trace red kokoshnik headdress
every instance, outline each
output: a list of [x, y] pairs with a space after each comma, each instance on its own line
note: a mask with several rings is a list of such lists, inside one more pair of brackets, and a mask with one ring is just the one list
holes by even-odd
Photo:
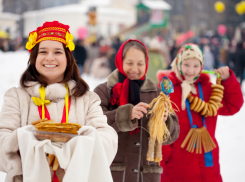
[[36, 30], [29, 33], [29, 40], [26, 45], [26, 49], [28, 49], [30, 53], [32, 49], [37, 43], [38, 43], [42, 41], [49, 40], [58, 41], [62, 43], [68, 47], [70, 51], [73, 51], [75, 47], [74, 43], [73, 42], [73, 36], [69, 31], [69, 25], [65, 25], [56, 21], [52, 21], [54, 22], [45, 22], [43, 25], [43, 26], [37, 28]]

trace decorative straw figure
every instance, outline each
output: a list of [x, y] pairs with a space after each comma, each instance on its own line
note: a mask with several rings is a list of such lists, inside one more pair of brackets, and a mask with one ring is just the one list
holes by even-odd
[[161, 84], [162, 91], [158, 97], [152, 100], [152, 101], [149, 105], [150, 111], [147, 113], [152, 115], [148, 123], [148, 127], [150, 136], [149, 142], [149, 146], [147, 154], [147, 160], [150, 161], [160, 162], [162, 159], [162, 144], [167, 142], [170, 138], [170, 133], [165, 123], [168, 117], [168, 115], [170, 115], [174, 113], [169, 96], [170, 95], [168, 94], [173, 92], [173, 85], [171, 81], [168, 77], [163, 77]]

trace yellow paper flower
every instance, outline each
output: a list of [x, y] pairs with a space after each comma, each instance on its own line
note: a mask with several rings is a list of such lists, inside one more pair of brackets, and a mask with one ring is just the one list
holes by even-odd
[[73, 51], [75, 48], [75, 46], [73, 42], [73, 35], [68, 32], [66, 34], [66, 47], [68, 47], [70, 51]]
[[35, 32], [34, 32], [30, 34], [29, 39], [29, 40], [26, 44], [26, 48], [27, 50], [31, 50], [36, 44], [37, 37], [37, 33]]

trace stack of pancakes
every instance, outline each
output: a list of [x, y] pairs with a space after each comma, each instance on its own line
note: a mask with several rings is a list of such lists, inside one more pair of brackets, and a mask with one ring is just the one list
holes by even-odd
[[63, 133], [74, 134], [78, 134], [78, 132], [77, 132], [81, 127], [81, 125], [74, 123], [56, 123], [52, 120], [48, 120], [46, 117], [45, 119], [41, 119], [33, 122], [31, 123], [36, 129], [36, 130], [40, 131], [53, 132]]
[[53, 142], [61, 142], [65, 143], [75, 136], [73, 135], [78, 135], [78, 131], [81, 127], [81, 125], [74, 123], [56, 123], [52, 120], [49, 120], [45, 118], [46, 119], [42, 119], [32, 122], [31, 124], [35, 126], [36, 131], [34, 131], [34, 136], [39, 140], [43, 140], [48, 139], [52, 141]]

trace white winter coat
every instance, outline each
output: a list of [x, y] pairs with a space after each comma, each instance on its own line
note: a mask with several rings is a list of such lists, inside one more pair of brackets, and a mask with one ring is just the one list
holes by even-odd
[[[37, 82], [29, 82], [28, 85], [32, 87], [26, 88], [19, 87], [17, 88], [12, 88], [7, 91], [4, 97], [4, 102], [0, 116], [0, 170], [7, 173], [5, 182], [15, 182], [22, 181], [22, 174], [21, 159], [18, 153], [19, 147], [17, 137], [17, 128], [31, 124], [31, 122], [40, 119], [38, 108], [30, 97], [36, 97], [40, 98], [39, 90], [40, 84]], [[108, 161], [108, 166], [110, 165], [116, 154], [118, 137], [114, 129], [108, 125], [106, 116], [104, 115], [100, 106], [100, 98], [93, 92], [89, 91], [81, 97], [71, 97], [71, 104], [69, 114], [69, 123], [77, 123], [83, 126], [92, 126], [96, 128], [104, 147]], [[49, 112], [51, 119], [57, 122], [61, 122], [65, 101], [66, 89], [64, 84], [55, 83], [47, 86], [45, 89], [46, 93], [45, 96], [45, 100], [50, 100], [52, 103], [46, 106]], [[69, 81], [68, 84], [71, 96], [74, 94], [70, 91], [75, 87], [75, 81]], [[60, 101], [56, 103], [57, 99], [60, 98]]]

